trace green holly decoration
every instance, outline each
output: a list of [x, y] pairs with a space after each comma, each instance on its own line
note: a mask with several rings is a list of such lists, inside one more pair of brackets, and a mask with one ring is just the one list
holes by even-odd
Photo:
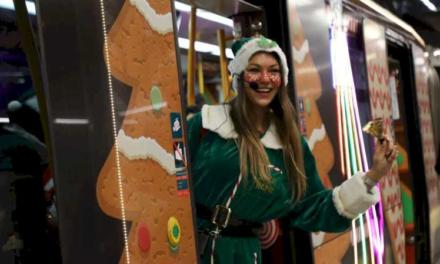
[[264, 37], [259, 37], [261, 38], [257, 41], [257, 45], [261, 48], [262, 48], [266, 49], [275, 47], [277, 45], [276, 42], [271, 40]]
[[154, 111], [160, 111], [161, 107], [162, 109], [163, 100], [161, 92], [160, 87], [156, 85], [153, 85], [150, 92], [150, 98], [152, 106]]
[[305, 103], [305, 109], [308, 114], [312, 113], [311, 112], [311, 103], [309, 98], [306, 98]]

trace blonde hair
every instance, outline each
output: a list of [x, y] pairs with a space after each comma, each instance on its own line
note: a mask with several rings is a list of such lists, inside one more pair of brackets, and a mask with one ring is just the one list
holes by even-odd
[[[230, 102], [231, 108], [230, 113], [235, 129], [239, 136], [238, 143], [240, 162], [240, 169], [244, 179], [250, 174], [255, 183], [256, 187], [265, 191], [272, 191], [271, 177], [269, 169], [269, 160], [265, 150], [260, 140], [260, 136], [255, 125], [250, 118], [251, 115], [249, 106], [250, 102], [243, 90], [243, 83], [242, 78], [239, 84], [237, 97]], [[301, 139], [298, 127], [296, 124], [296, 112], [288, 96], [287, 88], [283, 83], [277, 94], [269, 106], [273, 112], [272, 118], [273, 118], [279, 138], [283, 146], [283, 157], [292, 191], [292, 199], [297, 201], [302, 197], [305, 192], [307, 184], [304, 172], [304, 163]], [[278, 55], [271, 53], [272, 55], [279, 61]]]

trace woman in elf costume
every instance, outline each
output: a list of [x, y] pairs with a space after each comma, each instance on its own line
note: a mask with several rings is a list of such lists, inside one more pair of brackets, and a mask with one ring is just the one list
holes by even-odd
[[233, 77], [233, 87], [237, 92], [237, 97], [227, 104], [212, 106], [203, 106], [202, 111], [189, 120], [188, 126], [189, 144], [192, 161], [192, 181], [197, 207], [197, 218], [202, 258], [202, 263], [219, 263], [232, 264], [261, 263], [261, 248], [256, 232], [261, 224], [270, 220], [283, 217], [290, 219], [291, 225], [309, 231], [342, 232], [351, 226], [351, 220], [377, 202], [380, 195], [374, 186], [390, 169], [396, 154], [394, 146], [387, 140], [376, 148], [372, 169], [365, 173], [359, 173], [334, 189], [328, 190], [323, 187], [317, 172], [314, 158], [305, 141], [300, 135], [295, 119], [295, 110], [288, 97], [286, 86], [289, 72], [285, 55], [276, 42], [263, 37], [257, 38], [244, 38], [235, 42], [232, 47], [235, 57], [229, 64], [228, 68]]

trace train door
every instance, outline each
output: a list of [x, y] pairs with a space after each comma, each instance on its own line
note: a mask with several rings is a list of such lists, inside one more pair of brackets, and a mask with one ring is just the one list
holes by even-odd
[[[392, 101], [393, 107], [393, 118], [395, 126], [395, 130], [396, 140], [399, 147], [398, 168], [400, 180], [402, 205], [405, 235], [405, 241], [406, 257], [407, 263], [414, 263], [418, 259], [426, 259], [427, 256], [422, 256], [419, 254], [426, 254], [418, 245], [424, 244], [425, 235], [415, 235], [423, 229], [423, 225], [426, 220], [426, 212], [421, 210], [428, 209], [423, 205], [425, 200], [422, 190], [426, 187], [422, 177], [414, 178], [414, 170], [422, 160], [416, 158], [410, 152], [414, 153], [421, 150], [413, 149], [419, 144], [410, 143], [409, 136], [410, 134], [414, 135], [414, 131], [413, 121], [407, 117], [407, 113], [415, 106], [412, 104], [405, 104], [405, 96], [408, 96], [414, 89], [414, 73], [411, 64], [410, 50], [404, 43], [390, 40], [387, 42], [388, 58], [388, 62], [390, 73], [389, 79], [390, 89], [395, 96], [391, 98], [398, 101]], [[418, 138], [413, 136], [411, 141], [415, 142]], [[414, 158], [410, 158], [411, 154]]]
[[34, 1], [1, 1], [0, 6], [0, 25], [1, 29], [0, 56], [0, 209], [0, 263], [34, 263], [38, 262], [53, 263], [60, 263], [61, 259], [58, 231], [57, 211], [55, 203], [56, 199], [53, 177], [53, 166], [50, 153], [50, 141], [47, 136], [47, 117], [44, 103], [45, 99], [41, 83], [40, 67], [38, 57], [39, 46], [36, 38], [38, 21]]
[[57, 198], [62, 258], [64, 263], [192, 263], [197, 261], [196, 245], [185, 138], [183, 104], [180, 94], [180, 73], [176, 24], [173, 1], [48, 1], [38, 2], [39, 32], [50, 136], [53, 148], [55, 183]]

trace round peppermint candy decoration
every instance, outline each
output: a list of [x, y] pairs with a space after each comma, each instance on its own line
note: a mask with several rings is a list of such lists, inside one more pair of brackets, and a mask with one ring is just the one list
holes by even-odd
[[279, 224], [277, 220], [271, 220], [269, 221], [262, 224], [264, 225], [260, 229], [258, 233], [261, 246], [262, 249], [266, 249], [272, 246], [276, 241], [280, 233], [280, 229]]

